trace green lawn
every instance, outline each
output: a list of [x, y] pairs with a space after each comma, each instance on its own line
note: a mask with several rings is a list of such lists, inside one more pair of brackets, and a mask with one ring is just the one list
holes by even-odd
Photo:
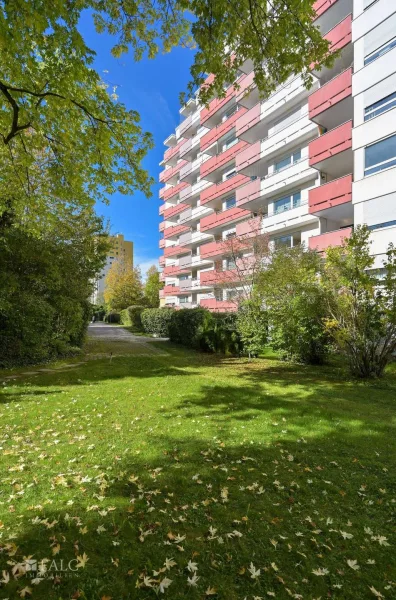
[[[384, 381], [366, 384], [347, 380], [340, 369], [288, 366], [271, 357], [252, 362], [201, 355], [157, 343], [163, 354], [150, 356], [130, 354], [93, 360], [71, 370], [23, 377], [2, 385], [0, 412], [1, 485], [0, 495], [0, 598], [77, 599], [221, 598], [225, 600], [270, 598], [315, 600], [336, 599], [396, 598], [395, 549], [391, 526], [396, 494], [394, 473], [396, 374], [391, 368]], [[46, 572], [24, 571], [25, 559], [37, 559]], [[96, 353], [106, 352], [106, 342], [101, 342]]]

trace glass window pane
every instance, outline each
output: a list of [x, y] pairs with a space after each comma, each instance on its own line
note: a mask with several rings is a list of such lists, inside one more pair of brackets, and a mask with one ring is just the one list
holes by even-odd
[[395, 92], [365, 108], [365, 115], [364, 120], [366, 121], [379, 115], [386, 111], [396, 107], [396, 92]]
[[289, 156], [275, 163], [274, 169], [276, 172], [279, 171], [287, 166], [291, 164], [292, 158], [293, 157]]
[[301, 160], [301, 150], [296, 151], [293, 155], [293, 162], [297, 162], [297, 161]]
[[301, 205], [301, 192], [300, 192], [293, 194], [293, 208], [297, 207]]
[[396, 134], [365, 148], [365, 174], [367, 174], [388, 168], [396, 163]]
[[225, 205], [226, 209], [228, 209], [236, 206], [236, 200], [235, 196], [233, 196], [227, 199], [226, 198]]
[[284, 211], [290, 210], [291, 206], [291, 198], [292, 197], [289, 196], [282, 198], [274, 202], [274, 213], [276, 214], [280, 213]]

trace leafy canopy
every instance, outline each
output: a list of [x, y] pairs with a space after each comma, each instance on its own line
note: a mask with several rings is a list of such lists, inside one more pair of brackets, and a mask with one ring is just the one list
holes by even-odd
[[125, 260], [115, 260], [111, 266], [106, 276], [105, 281], [104, 299], [108, 306], [113, 310], [122, 310], [127, 308], [132, 305], [137, 305], [142, 304], [143, 294], [143, 289], [140, 270], [138, 267], [133, 267], [131, 261]]
[[163, 286], [162, 282], [160, 281], [160, 277], [158, 269], [153, 265], [148, 269], [146, 282], [144, 288], [145, 303], [146, 303], [148, 307], [155, 308], [159, 307], [159, 292]]
[[[70, 207], [89, 207], [95, 199], [105, 200], [117, 190], [127, 195], [139, 189], [149, 196], [152, 180], [140, 164], [153, 142], [150, 135], [141, 130], [138, 112], [126, 109], [118, 99], [115, 90], [109, 90], [93, 67], [94, 52], [88, 47], [78, 29], [81, 13], [86, 10], [91, 12], [97, 31], [114, 35], [113, 55], [118, 56], [130, 49], [137, 61], [146, 54], [153, 59], [160, 50], [167, 52], [174, 46], [196, 47], [188, 95], [201, 85], [200, 99], [205, 104], [215, 95], [224, 96], [226, 86], [235, 80], [243, 63], [248, 60], [255, 70], [255, 81], [264, 97], [293, 73], [301, 73], [309, 85], [311, 64], [332, 64], [328, 45], [313, 23], [312, 0], [158, 0], [154, 3], [149, 0], [47, 0], [14, 0], [0, 4], [0, 175], [2, 182], [0, 194], [0, 228], [11, 223], [22, 224], [34, 233], [39, 220], [51, 220], [54, 214], [62, 214]], [[203, 86], [207, 73], [214, 73]]]

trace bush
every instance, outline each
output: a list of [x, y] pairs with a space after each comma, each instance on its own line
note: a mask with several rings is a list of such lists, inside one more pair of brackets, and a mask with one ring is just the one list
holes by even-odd
[[170, 339], [174, 342], [189, 347], [208, 352], [218, 352], [226, 354], [238, 354], [241, 350], [241, 345], [240, 338], [236, 330], [236, 316], [232, 313], [222, 313], [218, 314], [212, 313], [205, 309], [198, 308], [196, 309], [184, 309], [179, 311], [175, 311], [172, 317], [170, 329]]
[[142, 331], [143, 327], [141, 318], [141, 314], [145, 308], [144, 306], [140, 305], [133, 305], [125, 309], [120, 312], [121, 324], [132, 327], [135, 331]]
[[114, 311], [110, 311], [105, 317], [105, 322], [110, 323], [119, 324], [121, 320], [121, 317], [119, 312]]
[[173, 309], [165, 308], [151, 308], [145, 309], [141, 313], [141, 321], [145, 332], [157, 335], [160, 337], [169, 337], [171, 319], [175, 312]]

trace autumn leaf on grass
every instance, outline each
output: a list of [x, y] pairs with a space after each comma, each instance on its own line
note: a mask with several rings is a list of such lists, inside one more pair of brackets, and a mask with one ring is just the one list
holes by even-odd
[[248, 570], [250, 574], [252, 579], [257, 580], [260, 575], [260, 569], [256, 569], [252, 562], [251, 562], [249, 567]]
[[212, 596], [216, 595], [216, 588], [210, 587], [208, 587], [205, 593], [206, 596]]
[[324, 568], [319, 568], [315, 570], [312, 570], [312, 573], [317, 576], [324, 576], [328, 574], [330, 574], [329, 573], [328, 569]]
[[85, 568], [85, 566], [89, 559], [86, 554], [85, 551], [82, 556], [80, 555], [77, 556], [78, 563], [77, 564], [77, 568]]
[[25, 598], [27, 595], [31, 595], [32, 593], [32, 589], [30, 587], [26, 586], [26, 587], [22, 589], [19, 593], [19, 594], [21, 598]]
[[164, 566], [166, 570], [170, 570], [174, 565], [175, 567], [177, 563], [176, 562], [173, 558], [166, 558], [164, 564]]
[[187, 581], [189, 586], [194, 587], [198, 586], [197, 585], [197, 583], [200, 578], [197, 574], [195, 571], [192, 577], [188, 577]]
[[159, 587], [159, 589], [161, 593], [165, 593], [165, 590], [170, 586], [172, 582], [173, 581], [166, 577], [160, 582]]
[[370, 589], [370, 591], [378, 598], [384, 598], [384, 596], [372, 586], [368, 588]]
[[361, 567], [357, 564], [357, 560], [349, 560], [348, 558], [347, 562], [348, 566], [352, 569], [355, 570], [359, 570], [360, 568]]

